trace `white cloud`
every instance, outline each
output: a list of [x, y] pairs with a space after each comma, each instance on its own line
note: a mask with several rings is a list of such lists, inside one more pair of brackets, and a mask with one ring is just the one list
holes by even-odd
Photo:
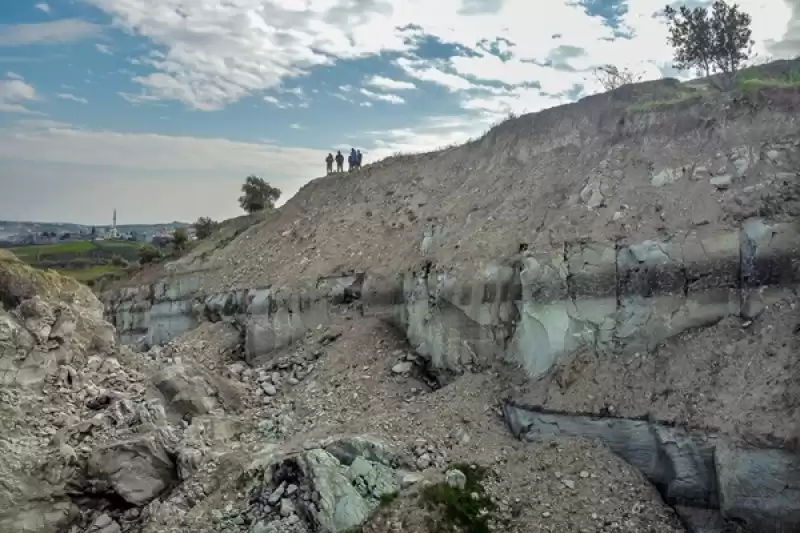
[[105, 44], [95, 44], [95, 48], [102, 53], [108, 55], [114, 55], [110, 46]]
[[399, 153], [426, 152], [465, 142], [472, 138], [476, 138], [485, 132], [492, 124], [487, 116], [435, 116], [426, 119], [420, 124], [412, 128], [400, 128], [388, 130], [367, 131], [353, 138], [370, 143], [371, 147], [364, 152], [371, 162]]
[[372, 102], [366, 101], [362, 102], [360, 102], [359, 105], [361, 107], [373, 107], [373, 106]]
[[0, 25], [0, 46], [20, 46], [36, 44], [63, 43], [75, 41], [98, 35], [102, 28], [95, 24], [79, 19], [63, 19], [58, 21], [36, 24], [24, 24]]
[[[233, 0], [229, 2], [184, 2], [156, 0], [87, 0], [111, 15], [117, 26], [146, 37], [162, 52], [138, 59], [140, 63], [151, 66], [155, 72], [134, 78], [144, 89], [143, 95], [182, 101], [197, 109], [216, 110], [248, 95], [280, 87], [286, 80], [299, 78], [315, 67], [334, 65], [338, 60], [368, 57], [387, 52], [412, 53], [424, 36], [484, 53], [483, 57], [461, 57], [433, 62], [404, 58], [397, 62], [412, 78], [438, 84], [454, 92], [473, 90], [478, 79], [515, 83], [541, 83], [546, 92], [556, 94], [587, 77], [564, 69], [567, 65], [580, 71], [609, 62], [646, 72], [647, 77], [656, 77], [671, 61], [664, 24], [652, 16], [663, 8], [663, 0], [639, 0], [626, 2], [628, 11], [621, 16], [622, 27], [634, 38], [614, 38], [614, 32], [601, 17], [589, 16], [582, 5], [572, 0], [555, 0], [542, 10], [529, 0], [503, 0], [476, 10], [474, 5], [466, 9], [463, 0], [361, 0], [357, 2], [341, 0]], [[791, 9], [783, 0], [742, 0], [739, 5], [753, 16], [754, 37], [765, 50], [768, 43], [780, 43], [790, 29]], [[501, 53], [513, 53], [513, 58], [504, 64], [486, 52], [489, 42]], [[586, 52], [558, 63], [555, 59], [566, 47]], [[394, 79], [395, 85], [383, 88], [400, 90]]]
[[430, 61], [414, 60], [407, 58], [399, 58], [396, 62], [408, 75], [423, 81], [437, 84], [442, 86], [453, 92], [471, 89], [476, 87], [473, 83], [458, 75], [446, 72], [435, 66], [431, 66], [436, 63]]
[[16, 73], [10, 71], [6, 73], [6, 77], [10, 79], [19, 80], [23, 80], [24, 78], [20, 75]]
[[369, 98], [376, 100], [385, 101], [394, 104], [405, 104], [405, 99], [397, 95], [391, 94], [386, 94], [376, 93], [364, 88], [362, 88], [358, 91]]
[[298, 130], [302, 130], [306, 129], [305, 127], [301, 125], [296, 123], [293, 123], [288, 126], [292, 129]]
[[49, 120], [25, 120], [0, 130], [0, 181], [8, 194], [0, 194], [0, 218], [68, 218], [97, 216], [98, 210], [115, 205], [139, 221], [174, 220], [193, 220], [202, 215], [220, 219], [241, 214], [236, 201], [243, 178], [250, 174], [262, 175], [266, 168], [271, 174], [263, 176], [284, 191], [285, 200], [307, 181], [320, 175], [320, 151], [258, 142], [239, 142], [218, 138], [200, 138], [86, 129]]
[[416, 89], [416, 85], [410, 82], [396, 80], [381, 76], [375, 75], [364, 81], [365, 85], [366, 85], [386, 90], [407, 90]]
[[88, 100], [84, 98], [78, 97], [70, 93], [57, 93], [56, 96], [61, 99], [74, 101], [80, 103], [84, 104], [88, 104]]
[[51, 8], [49, 4], [42, 2], [41, 3], [37, 3], [34, 7], [44, 12], [45, 13], [50, 14], [51, 12]]
[[0, 112], [16, 113], [23, 114], [35, 114], [37, 113], [25, 107], [25, 103], [37, 100], [38, 96], [35, 88], [18, 78], [9, 77], [9, 79], [4, 80], [0, 80]]
[[277, 98], [273, 96], [268, 95], [263, 97], [263, 100], [279, 108], [284, 109], [292, 106], [283, 103]]

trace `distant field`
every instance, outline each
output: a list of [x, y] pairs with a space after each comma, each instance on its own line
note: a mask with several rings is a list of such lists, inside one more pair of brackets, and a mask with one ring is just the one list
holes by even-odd
[[10, 251], [22, 259], [30, 258], [34, 259], [41, 256], [89, 252], [96, 249], [95, 244], [89, 241], [74, 241], [54, 244], [38, 245], [22, 246], [10, 248]]
[[21, 246], [10, 248], [13, 253], [25, 261], [68, 260], [77, 257], [111, 257], [116, 254], [128, 260], [138, 258], [138, 252], [143, 243], [128, 241], [74, 241], [70, 242], [38, 245]]
[[111, 264], [113, 258], [121, 258], [129, 262], [138, 260], [139, 250], [143, 243], [130, 241], [73, 241], [50, 244], [22, 246], [15, 247], [8, 249], [22, 260], [35, 267], [45, 269], [53, 269], [84, 282], [90, 282], [95, 279], [106, 274], [123, 271], [124, 262], [114, 261], [118, 264]]

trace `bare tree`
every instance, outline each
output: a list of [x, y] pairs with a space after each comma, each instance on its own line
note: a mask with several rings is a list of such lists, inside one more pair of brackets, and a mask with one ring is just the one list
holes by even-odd
[[593, 72], [594, 76], [606, 91], [613, 90], [625, 85], [640, 82], [643, 76], [642, 74], [626, 68], [622, 70], [612, 64], [607, 64], [602, 66], [595, 68]]

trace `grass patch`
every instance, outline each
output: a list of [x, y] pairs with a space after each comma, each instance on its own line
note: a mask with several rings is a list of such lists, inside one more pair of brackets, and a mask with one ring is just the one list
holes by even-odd
[[793, 88], [800, 88], [800, 70], [794, 70], [783, 76], [767, 76], [756, 72], [744, 72], [739, 75], [737, 79], [738, 85], [741, 90], [748, 91], [755, 91], [767, 88], [782, 88], [786, 89]]
[[446, 483], [441, 483], [425, 487], [422, 491], [420, 496], [423, 501], [423, 505], [430, 510], [441, 510], [443, 517], [431, 523], [433, 533], [490, 533], [489, 520], [495, 507], [490, 498], [486, 495], [482, 482], [488, 473], [486, 469], [482, 467], [473, 468], [466, 464], [457, 464], [452, 466], [465, 474], [467, 480], [464, 489], [452, 487]]
[[687, 88], [677, 92], [674, 97], [666, 99], [638, 102], [628, 107], [629, 112], [638, 112], [640, 113], [664, 110], [675, 106], [693, 101], [700, 100], [707, 94], [707, 90], [696, 88]]
[[73, 278], [84, 283], [91, 281], [110, 273], [122, 272], [124, 269], [120, 267], [112, 265], [95, 265], [84, 268], [76, 269], [56, 269], [59, 273]]

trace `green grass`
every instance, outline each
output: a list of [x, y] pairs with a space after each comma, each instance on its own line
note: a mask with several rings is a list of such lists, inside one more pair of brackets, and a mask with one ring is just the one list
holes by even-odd
[[121, 267], [110, 265], [95, 265], [79, 269], [55, 269], [61, 274], [72, 277], [77, 280], [84, 283], [94, 280], [106, 274], [119, 272], [123, 270]]
[[[443, 514], [442, 519], [435, 521], [431, 524], [433, 533], [449, 533], [453, 532], [474, 533], [490, 533], [489, 521], [495, 506], [485, 492], [482, 483], [488, 472], [484, 467], [472, 467], [466, 464], [457, 464], [452, 466], [465, 474], [467, 481], [463, 489], [452, 487], [446, 483], [441, 483], [425, 487], [420, 494], [423, 504], [430, 510], [440, 509]], [[481, 511], [487, 511], [484, 515]]]
[[739, 88], [745, 91], [755, 91], [767, 88], [800, 88], [800, 70], [794, 70], [781, 77], [768, 76], [755, 72], [742, 72], [737, 79]]
[[628, 110], [632, 112], [648, 112], [664, 110], [681, 104], [702, 99], [707, 93], [706, 89], [694, 88], [686, 88], [678, 91], [672, 98], [639, 102], [628, 107]]
[[92, 242], [88, 241], [74, 241], [70, 242], [40, 245], [22, 246], [10, 248], [11, 252], [21, 259], [24, 259], [29, 257], [33, 258], [44, 255], [69, 254], [78, 254], [91, 251], [96, 248]]

